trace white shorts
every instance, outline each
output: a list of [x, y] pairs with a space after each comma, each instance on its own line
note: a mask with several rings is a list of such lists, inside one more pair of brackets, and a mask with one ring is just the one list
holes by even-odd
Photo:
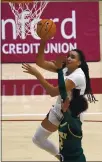
[[80, 116], [80, 121], [83, 122], [84, 122], [84, 113], [81, 113]]
[[61, 104], [57, 104], [53, 106], [52, 107], [49, 112], [47, 116], [48, 120], [53, 124], [57, 126], [59, 126], [59, 125], [63, 118], [63, 113], [61, 111]]
[[[59, 125], [63, 119], [63, 114], [61, 110], [61, 104], [57, 104], [53, 106], [52, 107], [49, 112], [47, 116], [48, 120], [53, 124], [57, 126], [59, 126]], [[83, 113], [81, 113], [80, 116], [80, 121], [83, 122], [84, 121], [83, 117]]]

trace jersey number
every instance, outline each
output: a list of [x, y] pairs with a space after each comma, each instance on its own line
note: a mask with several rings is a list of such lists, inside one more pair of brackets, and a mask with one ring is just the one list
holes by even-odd
[[63, 148], [63, 138], [62, 140], [61, 136], [59, 136], [59, 147], [61, 151]]

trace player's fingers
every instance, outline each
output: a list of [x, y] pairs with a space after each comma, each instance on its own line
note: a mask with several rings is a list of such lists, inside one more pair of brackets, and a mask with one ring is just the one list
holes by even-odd
[[22, 71], [25, 73], [30, 73], [27, 71]]
[[22, 63], [23, 66], [26, 66], [26, 63]]
[[22, 63], [23, 66], [29, 68], [30, 66], [30, 65], [26, 63]]
[[28, 68], [24, 66], [21, 67], [26, 70], [28, 69]]
[[22, 68], [27, 68], [26, 64], [23, 63], [22, 66]]
[[30, 68], [31, 66], [27, 63], [26, 62], [26, 66]]

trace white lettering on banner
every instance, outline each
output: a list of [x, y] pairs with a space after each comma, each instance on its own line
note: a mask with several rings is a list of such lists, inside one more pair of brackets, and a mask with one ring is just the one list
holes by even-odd
[[6, 88], [5, 90], [5, 85], [6, 84], [2, 85], [2, 95], [5, 96]]
[[17, 93], [17, 87], [15, 83], [13, 86], [13, 95], [15, 96]]
[[[16, 84], [14, 84], [13, 87], [13, 92], [12, 92], [14, 96], [17, 95], [17, 89], [18, 89]], [[26, 95], [25, 89], [26, 90], [25, 84], [23, 84], [22, 83], [21, 88], [22, 95]]]
[[58, 51], [57, 43], [53, 44], [47, 44], [46, 49], [45, 47], [45, 52], [46, 54], [49, 53], [50, 50], [50, 53], [53, 53], [53, 50], [56, 54]]
[[[61, 34], [64, 39], [69, 39], [73, 38], [76, 39], [76, 11], [74, 10], [72, 10], [72, 17], [70, 18], [67, 17], [62, 20], [62, 23], [59, 18], [57, 18], [51, 19], [56, 23], [61, 23], [60, 26]], [[29, 28], [31, 35], [34, 39], [39, 40], [39, 37], [35, 34], [34, 27], [35, 22], [38, 23], [36, 22], [40, 20], [32, 20], [29, 26], [28, 23], [30, 20], [30, 16], [29, 18], [30, 12], [28, 11], [24, 11], [23, 13], [22, 11], [21, 20], [18, 20], [22, 23], [21, 24], [19, 27], [21, 28], [21, 39], [26, 39], [26, 35], [25, 33], [27, 32], [27, 28]], [[6, 30], [7, 26], [6, 25], [7, 23], [11, 23], [12, 25], [11, 31], [10, 29], [9, 31], [14, 32], [12, 33], [14, 41], [16, 38], [17, 40], [16, 25], [15, 20], [11, 19], [5, 19], [7, 20], [2, 19], [2, 40], [5, 40], [6, 38]], [[65, 26], [69, 24], [70, 22], [72, 25], [72, 32], [69, 36], [67, 33]]]
[[[12, 25], [12, 29], [14, 30], [10, 30], [12, 31], [11, 34], [13, 34], [13, 39], [17, 39], [16, 28], [16, 24], [14, 20], [12, 19], [8, 19], [6, 20], [2, 20], [2, 39], [5, 40], [6, 38], [6, 25], [7, 23], [11, 23]], [[8, 29], [8, 28], [7, 27], [7, 29]], [[10, 32], [11, 31], [9, 31], [9, 32]]]
[[36, 39], [36, 40], [40, 40], [40, 39], [36, 34], [35, 30], [34, 29], [34, 25], [37, 20], [35, 22], [35, 18], [31, 23], [31, 28], [30, 29], [32, 37]]
[[[11, 95], [15, 95], [14, 96], [18, 94], [19, 90], [21, 93], [21, 95], [26, 95], [27, 84], [26, 86], [26, 84], [22, 84], [20, 88], [20, 90], [17, 84], [12, 84], [12, 92], [9, 92], [13, 94]], [[46, 91], [42, 86], [41, 84], [34, 84], [29, 91], [29, 95], [36, 95], [38, 92], [38, 88], [42, 89], [41, 90], [41, 94], [43, 95], [46, 95]], [[9, 89], [5, 89], [8, 88], [6, 86], [8, 85], [4, 84], [3, 83], [2, 90], [2, 94], [3, 96], [7, 94], [8, 90]]]
[[[20, 44], [6, 44], [2, 45], [2, 53], [7, 54], [37, 54], [38, 52], [38, 48], [40, 44], [39, 43], [31, 44], [33, 43], [29, 44], [25, 43], [24, 44], [18, 43]], [[77, 48], [77, 43], [75, 42], [76, 43], [71, 44], [73, 43], [61, 43], [63, 44], [59, 43], [48, 43], [46, 46], [45, 50], [45, 54], [52, 53], [50, 54], [55, 53], [59, 53], [57, 54], [62, 53], [69, 53], [67, 52], [73, 49]]]
[[68, 47], [67, 43], [63, 43], [62, 46], [62, 50], [64, 53], [68, 53], [69, 49], [69, 45]]
[[31, 95], [34, 95], [35, 93], [35, 91], [39, 86], [42, 90], [42, 94], [45, 95], [46, 95], [46, 90], [41, 86], [43, 85], [37, 84], [35, 86], [34, 84], [31, 90]]
[[8, 44], [4, 44], [3, 46], [2, 44], [2, 52], [5, 54], [9, 54], [9, 50], [6, 49], [7, 46], [8, 48]]
[[26, 96], [25, 95], [26, 93], [25, 92], [25, 84], [23, 84], [22, 87], [22, 95]]
[[[22, 54], [24, 50], [25, 54], [29, 53], [30, 49], [30, 47], [26, 42], [24, 45], [23, 43], [22, 50]], [[32, 48], [31, 47], [31, 49], [32, 49]]]
[[17, 52], [18, 54], [22, 54], [22, 44], [17, 44]]
[[15, 53], [13, 54], [17, 53], [15, 51], [15, 44], [8, 44], [10, 45], [9, 52], [10, 53]]
[[[67, 39], [76, 38], [76, 18], [75, 11], [72, 11], [72, 18], [67, 18], [62, 21], [61, 27], [61, 31], [63, 38]], [[66, 23], [68, 23], [71, 22], [72, 24], [72, 31], [71, 35], [68, 35], [64, 32], [66, 31], [65, 28]]]

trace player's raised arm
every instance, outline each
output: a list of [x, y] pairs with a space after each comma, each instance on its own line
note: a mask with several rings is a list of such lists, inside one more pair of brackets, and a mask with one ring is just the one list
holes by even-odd
[[40, 45], [38, 51], [38, 53], [36, 59], [36, 64], [42, 68], [49, 71], [53, 72], [57, 72], [57, 68], [55, 64], [53, 63], [55, 62], [47, 61], [44, 59], [44, 51], [46, 43], [46, 41], [45, 40], [41, 40]]
[[38, 51], [38, 53], [36, 59], [36, 64], [42, 68], [49, 71], [54, 72], [58, 71], [57, 70], [57, 68], [54, 63], [55, 62], [47, 61], [44, 59], [44, 51], [47, 40], [51, 39], [53, 36], [54, 38], [54, 36], [56, 32], [56, 26], [54, 22], [52, 20], [48, 19], [42, 19], [39, 23], [38, 21], [37, 28], [37, 33], [38, 35], [41, 39], [40, 45]]

